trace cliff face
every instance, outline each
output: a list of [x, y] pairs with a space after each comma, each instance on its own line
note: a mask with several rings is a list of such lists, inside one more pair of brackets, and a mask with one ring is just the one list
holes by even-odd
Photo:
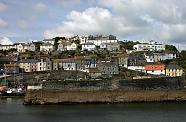
[[135, 90], [131, 91], [130, 89], [129, 91], [123, 90], [101, 91], [72, 91], [48, 90], [29, 90], [31, 91], [27, 91], [27, 93], [25, 97], [25, 104], [49, 104], [68, 103], [115, 103], [134, 102], [140, 102], [147, 101], [145, 102], [152, 101], [185, 101], [186, 99], [186, 90], [139, 90], [141, 91]]

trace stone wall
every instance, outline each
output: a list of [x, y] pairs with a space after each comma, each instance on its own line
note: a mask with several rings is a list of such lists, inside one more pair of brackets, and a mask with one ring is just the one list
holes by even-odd
[[185, 101], [186, 99], [186, 91], [183, 86], [183, 83], [184, 79], [180, 77], [175, 77], [177, 78], [160, 78], [146, 79], [124, 80], [108, 80], [78, 81], [62, 81], [54, 80], [43, 82], [43, 89], [41, 90], [27, 90], [27, 92], [25, 98], [25, 104], [43, 104], [68, 103], [113, 103], [130, 102], [153, 101]]
[[[175, 78], [169, 77], [162, 77], [164, 78], [159, 78], [141, 79], [123, 80], [114, 80], [110, 79], [100, 80], [81, 80], [77, 81], [67, 80], [49, 80], [45, 82], [43, 82], [43, 88], [46, 89], [51, 89], [68, 90], [76, 89], [89, 90], [96, 90], [105, 89], [109, 90], [119, 88], [117, 89], [135, 90], [146, 90], [165, 89], [179, 89], [183, 88], [183, 78], [181, 77], [173, 77]], [[113, 87], [114, 86], [116, 87]]]
[[82, 80], [76, 81], [68, 80], [64, 81], [58, 80], [48, 80], [50, 81], [43, 82], [43, 89], [48, 89], [63, 90], [76, 90], [74, 89], [79, 90], [97, 90], [106, 89], [110, 89], [111, 85], [111, 81], [95, 80]]
[[184, 90], [113, 90], [109, 91], [105, 90], [91, 91], [77, 91], [69, 90], [71, 91], [57, 90], [34, 90], [30, 91], [27, 91], [27, 95], [26, 93], [24, 104], [51, 104], [70, 103], [116, 103], [135, 102], [146, 102], [165, 101], [185, 101], [186, 99], [186, 91]]
[[162, 77], [164, 78], [159, 78], [141, 79], [125, 80], [120, 80], [119, 83], [119, 87], [122, 89], [139, 90], [146, 90], [163, 89], [179, 89], [183, 88], [183, 86], [184, 78], [182, 77]]

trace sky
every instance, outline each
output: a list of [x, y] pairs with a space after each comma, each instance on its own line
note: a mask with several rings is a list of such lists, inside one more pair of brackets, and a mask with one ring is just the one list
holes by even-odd
[[100, 34], [107, 35], [111, 34], [117, 36], [119, 40], [136, 40], [143, 41], [154, 40], [161, 43], [166, 44], [173, 44], [177, 47], [183, 50], [186, 48], [186, 0], [0, 0], [0, 44], [9, 44], [13, 42], [29, 42], [35, 40], [41, 40], [51, 38], [58, 36], [88, 35], [91, 34], [95, 35]]

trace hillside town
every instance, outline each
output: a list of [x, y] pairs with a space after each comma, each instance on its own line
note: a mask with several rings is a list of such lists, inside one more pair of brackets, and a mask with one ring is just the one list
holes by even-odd
[[114, 75], [118, 75], [123, 68], [134, 71], [141, 72], [147, 75], [149, 74], [151, 75], [166, 76], [173, 77], [182, 76], [184, 72], [182, 67], [178, 65], [176, 61], [179, 57], [179, 52], [176, 48], [176, 50], [165, 49], [169, 46], [168, 45], [160, 44], [155, 41], [151, 40], [144, 43], [128, 41], [133, 44], [130, 50], [131, 44], [126, 47], [128, 43], [127, 40], [123, 41], [119, 41], [115, 36], [111, 35], [105, 36], [101, 35], [77, 36], [79, 35], [70, 38], [64, 37], [58, 37], [51, 39], [45, 39], [41, 41], [34, 42], [28, 43], [15, 43], [12, 45], [0, 45], [1, 54], [0, 61], [0, 69], [1, 75], [9, 75], [14, 74], [34, 72], [49, 71], [58, 70], [79, 71], [88, 73], [91, 78], [110, 77]]

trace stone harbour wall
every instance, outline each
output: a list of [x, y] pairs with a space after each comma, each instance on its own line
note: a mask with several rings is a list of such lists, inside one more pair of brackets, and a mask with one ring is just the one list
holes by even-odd
[[116, 103], [135, 102], [146, 102], [165, 101], [185, 101], [186, 99], [186, 90], [138, 90], [129, 91], [123, 90], [102, 91], [101, 90], [97, 91], [72, 91], [54, 90], [34, 90], [30, 91], [27, 91], [27, 93], [25, 97], [24, 103], [29, 105], [30, 104], [52, 104], [71, 103]]
[[27, 90], [25, 98], [25, 104], [47, 104], [68, 103], [112, 103], [135, 102], [139, 102], [146, 101], [144, 102], [153, 101], [185, 101], [186, 99], [186, 90], [183, 85], [185, 80], [181, 77], [171, 78], [167, 77], [165, 78], [156, 78], [146, 79], [124, 80], [109, 80], [79, 81], [57, 81], [55, 80], [43, 82], [42, 89], [38, 90]]

